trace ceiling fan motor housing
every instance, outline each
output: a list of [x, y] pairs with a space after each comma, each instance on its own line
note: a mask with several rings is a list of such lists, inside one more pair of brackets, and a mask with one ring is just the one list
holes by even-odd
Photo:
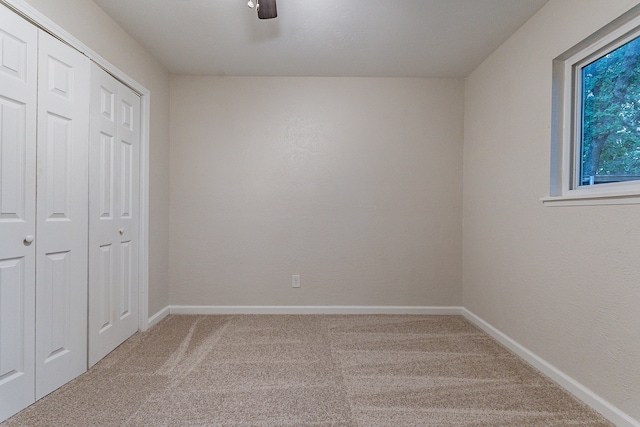
[[277, 13], [276, 0], [260, 0], [259, 2], [258, 15], [259, 19], [272, 19], [277, 17]]

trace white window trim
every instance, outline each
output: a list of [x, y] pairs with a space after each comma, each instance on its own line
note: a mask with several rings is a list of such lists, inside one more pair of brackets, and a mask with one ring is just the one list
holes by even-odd
[[640, 35], [640, 4], [553, 60], [553, 75], [551, 157], [550, 195], [540, 200], [548, 206], [598, 205], [640, 204], [640, 181], [632, 181], [571, 188], [578, 178], [579, 148], [573, 143], [574, 135], [580, 134], [579, 99], [573, 95], [581, 90], [580, 68], [611, 50], [615, 49]]

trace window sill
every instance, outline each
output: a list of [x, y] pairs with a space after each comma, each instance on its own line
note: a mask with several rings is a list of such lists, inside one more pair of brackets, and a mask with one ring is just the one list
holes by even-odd
[[575, 206], [617, 205], [623, 205], [640, 204], [640, 194], [636, 193], [632, 194], [601, 194], [561, 196], [555, 196], [545, 197], [541, 199], [542, 203], [546, 206], [552, 207]]

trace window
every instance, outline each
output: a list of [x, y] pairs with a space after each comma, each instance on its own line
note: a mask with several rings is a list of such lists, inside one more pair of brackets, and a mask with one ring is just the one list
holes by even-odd
[[549, 204], [605, 204], [640, 203], [640, 7], [632, 10], [554, 60], [553, 69], [554, 75], [552, 133], [551, 197], [542, 200]]
[[619, 47], [590, 63], [579, 67], [580, 96], [580, 104], [578, 120], [580, 133], [578, 186], [637, 180], [640, 180], [640, 37], [635, 39]]

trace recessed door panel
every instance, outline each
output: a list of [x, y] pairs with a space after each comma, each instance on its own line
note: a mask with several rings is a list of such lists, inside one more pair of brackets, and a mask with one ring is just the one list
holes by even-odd
[[114, 191], [114, 182], [113, 178], [114, 168], [114, 136], [101, 132], [99, 136], [99, 142], [100, 146], [99, 159], [100, 174], [99, 179], [100, 180], [98, 189], [99, 193], [98, 197], [100, 202], [100, 219], [112, 219], [114, 201], [113, 197]]
[[122, 320], [131, 314], [132, 304], [132, 284], [133, 280], [132, 273], [132, 245], [130, 241], [121, 242], [120, 251], [120, 269], [119, 292], [120, 296], [119, 313], [118, 313], [120, 320]]
[[105, 87], [101, 86], [100, 89], [100, 113], [104, 119], [115, 123], [115, 116], [114, 112], [115, 100], [115, 94]]
[[99, 329], [101, 333], [113, 326], [113, 298], [112, 294], [113, 280], [113, 246], [109, 244], [100, 247], [99, 260], [99, 270], [95, 276], [99, 279], [95, 282], [95, 289], [100, 298], [99, 317]]
[[28, 167], [26, 131], [25, 127], [27, 105], [17, 101], [0, 97], [0, 220], [25, 220], [26, 203], [27, 171]]
[[47, 332], [43, 331], [42, 349], [45, 364], [69, 351], [70, 345], [70, 338], [71, 320], [68, 315], [71, 296], [73, 289], [71, 278], [71, 257], [68, 251], [46, 254], [44, 260], [45, 265], [43, 270], [45, 274], [38, 280], [38, 297], [42, 299], [40, 306], [41, 310], [37, 313], [41, 318], [43, 324], [48, 325]]
[[87, 312], [88, 172], [88, 118], [89, 60], [77, 51], [44, 32], [39, 32], [38, 130], [37, 151], [38, 166], [37, 183], [39, 190], [36, 198], [37, 208], [37, 222], [36, 273], [38, 280], [36, 300], [36, 397], [41, 398], [87, 370]]
[[121, 218], [131, 218], [132, 212], [131, 212], [133, 192], [132, 186], [133, 184], [132, 180], [133, 166], [132, 160], [133, 154], [133, 148], [132, 144], [126, 141], [122, 141], [120, 148], [121, 161], [120, 170], [121, 195], [120, 202], [120, 214]]
[[46, 177], [46, 194], [44, 200], [47, 220], [56, 220], [69, 219], [69, 201], [71, 188], [71, 160], [72, 152], [73, 120], [47, 111], [46, 119], [47, 123], [47, 134], [44, 139], [47, 146], [39, 152], [47, 157], [41, 159], [40, 163], [45, 163]]
[[27, 406], [35, 400], [35, 367], [34, 363], [35, 341], [35, 241], [27, 242], [35, 237], [36, 114], [37, 98], [37, 29], [2, 5], [0, 9], [0, 247], [0, 422]]
[[65, 63], [60, 59], [53, 56], [49, 56], [47, 65], [48, 89], [50, 93], [61, 97], [69, 101], [73, 102], [73, 86], [74, 66]]
[[[31, 50], [36, 47], [30, 44], [30, 34], [24, 37], [25, 32], [19, 33], [23, 30], [18, 28], [18, 32], [12, 34], [21, 23], [10, 28], [12, 25], [7, 22], [7, 29], [0, 29], [0, 44], [1, 48], [0, 63], [0, 73], [4, 73], [7, 77], [11, 77], [20, 82], [24, 83], [28, 83], [28, 71], [30, 71], [29, 63], [32, 54]], [[13, 19], [19, 18], [14, 15]]]
[[10, 382], [18, 376], [23, 375], [26, 367], [23, 352], [26, 344], [25, 339], [26, 332], [25, 327], [27, 323], [25, 317], [25, 289], [27, 285], [25, 281], [25, 259], [22, 257], [10, 259], [0, 260], [0, 384]]
[[134, 130], [133, 126], [134, 120], [134, 109], [132, 105], [128, 102], [126, 100], [122, 100], [121, 105], [121, 124], [123, 128], [130, 131]]

